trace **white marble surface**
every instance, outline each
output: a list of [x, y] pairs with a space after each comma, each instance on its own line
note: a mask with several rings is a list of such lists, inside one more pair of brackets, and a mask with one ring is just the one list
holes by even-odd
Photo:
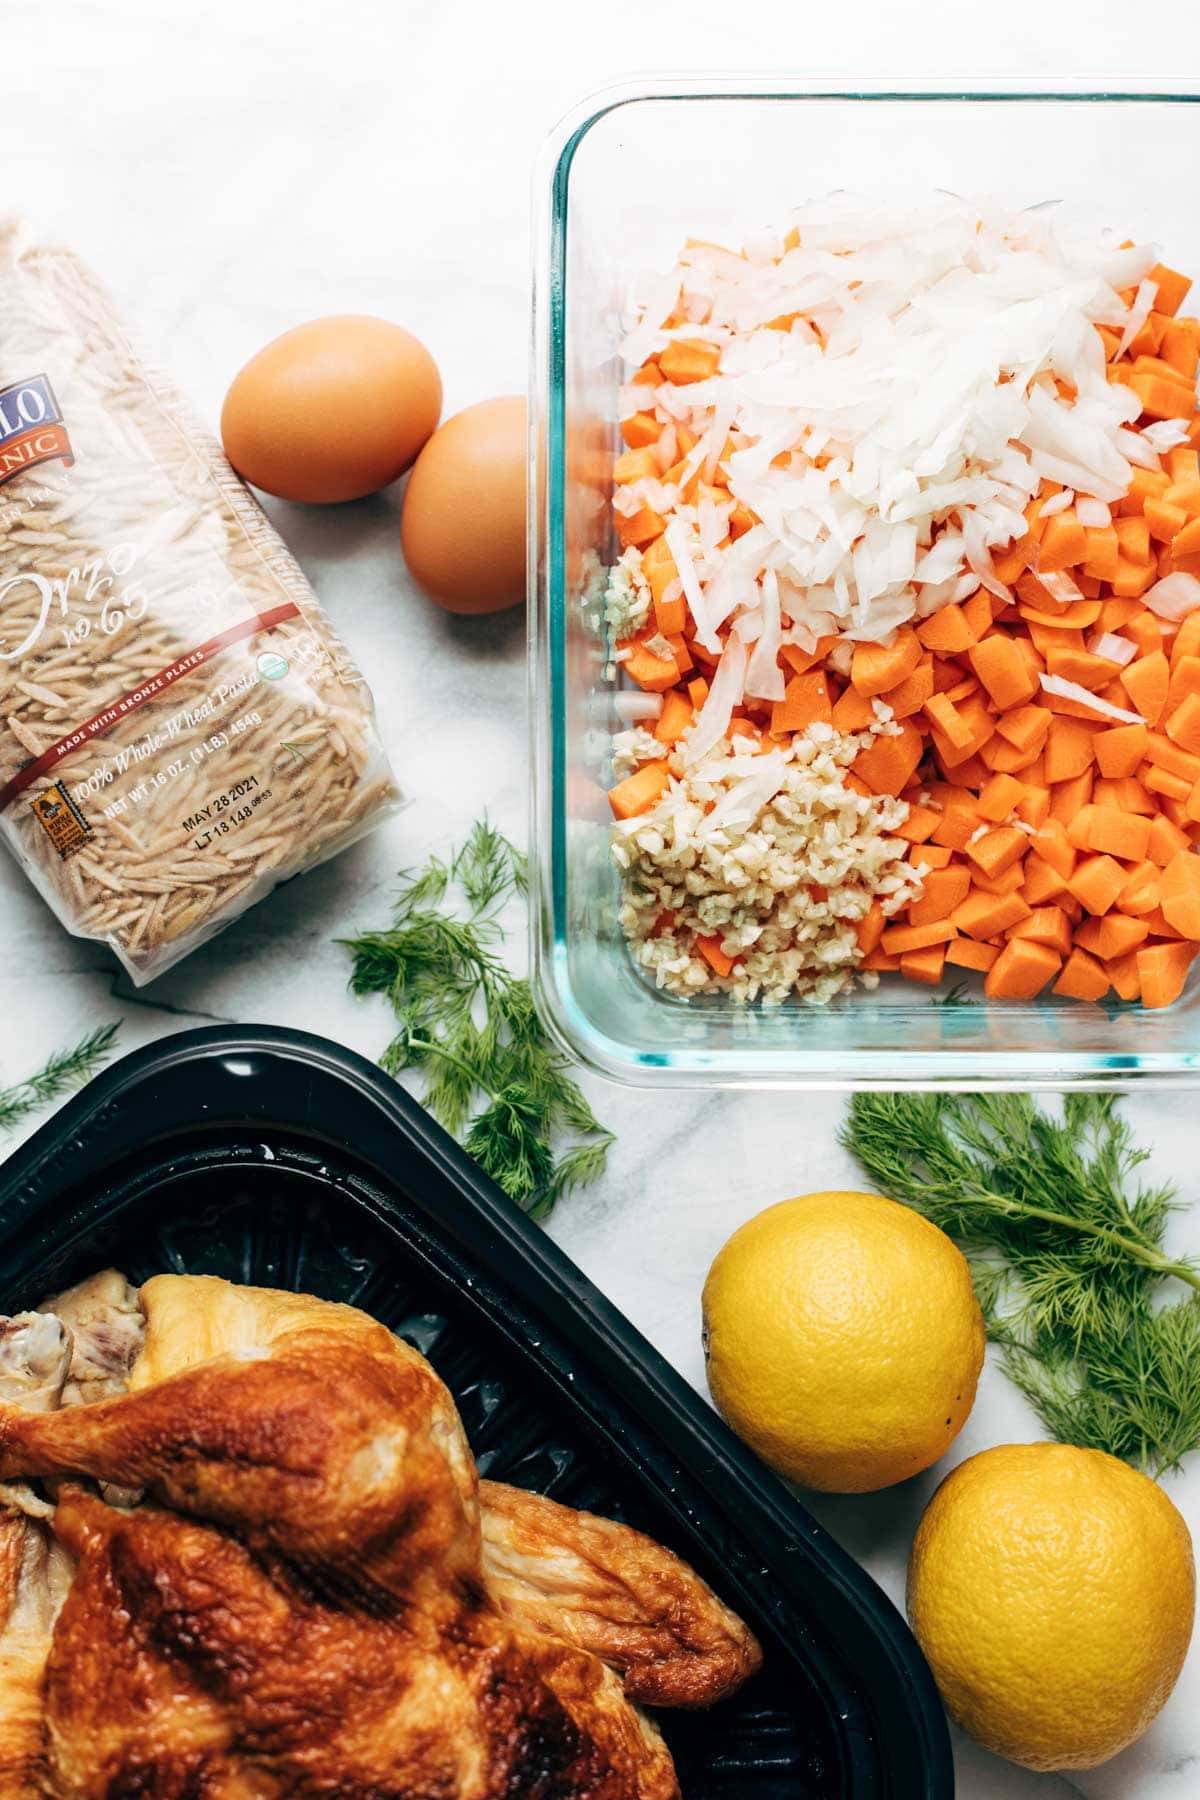
[[[593, 15], [556, 2], [248, 0], [185, 9], [148, 0], [5, 0], [8, 112], [0, 204], [26, 211], [83, 250], [210, 419], [239, 363], [279, 329], [327, 311], [374, 311], [401, 320], [427, 340], [444, 370], [448, 409], [525, 385], [528, 169], [543, 132], [584, 92], [633, 71], [710, 65], [902, 78], [1092, 74], [1110, 79], [1200, 68], [1195, 10], [1170, 0], [1153, 18], [1112, 0], [1018, 0], [968, 15], [956, 0], [902, 7], [872, 0], [854, 10], [696, 0], [687, 8], [614, 0]], [[458, 836], [485, 803], [502, 827], [523, 839], [527, 764], [521, 619], [456, 623], [430, 610], [408, 584], [398, 555], [396, 494], [323, 514], [274, 505], [272, 514], [373, 679], [385, 736], [412, 804], [372, 839], [269, 902], [138, 997], [102, 955], [63, 934], [7, 861], [0, 865], [0, 1080], [14, 1079], [91, 1022], [121, 1016], [126, 1050], [184, 1026], [214, 1020], [266, 1021], [324, 1032], [373, 1056], [388, 1037], [384, 1010], [349, 998], [336, 933], [382, 917], [397, 869]], [[691, 1380], [702, 1386], [696, 1299], [710, 1256], [741, 1219], [790, 1192], [854, 1179], [833, 1141], [841, 1105], [831, 1097], [646, 1095], [590, 1085], [598, 1111], [620, 1134], [606, 1181], [562, 1207], [552, 1233]], [[1019, 1772], [960, 1740], [956, 1752], [962, 1800], [1183, 1800], [1200, 1792], [1200, 1650], [1148, 1738], [1106, 1768], [1067, 1779]], [[937, 1473], [883, 1496], [818, 1503], [820, 1518], [899, 1600], [907, 1545]], [[1193, 1193], [1195, 1158], [1188, 1100], [1178, 1095], [1131, 1102], [1139, 1132], [1156, 1146], [1156, 1168]], [[976, 1409], [950, 1461], [997, 1442], [1035, 1436], [1034, 1423], [998, 1372], [987, 1370]], [[1195, 1529], [1200, 1523], [1200, 1466], [1168, 1486]], [[1200, 1241], [1200, 1207], [1175, 1222], [1179, 1247]]]

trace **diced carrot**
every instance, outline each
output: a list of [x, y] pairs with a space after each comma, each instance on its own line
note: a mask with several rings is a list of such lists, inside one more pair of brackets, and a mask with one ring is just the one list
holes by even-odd
[[1188, 840], [1183, 831], [1162, 813], [1152, 822], [1147, 857], [1161, 868], [1165, 868], [1178, 853], [1189, 848]]
[[694, 715], [691, 703], [681, 690], [673, 689], [665, 694], [662, 712], [654, 727], [653, 734], [658, 741], [669, 746], [675, 744], [692, 722]]
[[1094, 854], [1080, 859], [1067, 885], [1069, 891], [1091, 914], [1103, 914], [1111, 909], [1127, 879], [1127, 872], [1111, 856]]
[[1149, 527], [1143, 515], [1119, 516], [1114, 524], [1120, 547], [1120, 555], [1130, 561], [1144, 563], [1150, 561]]
[[1144, 942], [1149, 934], [1145, 919], [1126, 915], [1118, 911], [1111, 911], [1100, 917], [1090, 918], [1079, 926], [1075, 934], [1075, 941], [1080, 948], [1098, 956], [1105, 962], [1124, 956]]
[[907, 718], [918, 712], [934, 691], [934, 672], [932, 660], [930, 659], [919, 664], [903, 681], [887, 691], [882, 697], [897, 720]]
[[924, 843], [932, 836], [941, 816], [937, 810], [917, 804], [911, 804], [908, 816], [902, 825], [896, 828], [895, 835], [915, 844]]
[[856, 925], [856, 936], [859, 947], [864, 955], [868, 954], [878, 946], [885, 926], [885, 916], [878, 900], [872, 902], [868, 912]]
[[980, 820], [974, 804], [946, 805], [931, 836], [933, 843], [954, 850], [963, 850], [979, 826]]
[[1151, 766], [1144, 776], [1145, 786], [1155, 794], [1178, 801], [1189, 802], [1193, 790], [1192, 785], [1184, 778], [1158, 766]]
[[794, 674], [804, 674], [823, 662], [837, 641], [836, 636], [827, 636], [818, 640], [814, 652], [803, 652], [797, 644], [784, 644], [779, 652]]
[[1111, 579], [1112, 594], [1119, 597], [1139, 597], [1150, 587], [1157, 577], [1157, 571], [1153, 562], [1141, 563], [1121, 555], [1118, 561], [1117, 571]]
[[1059, 974], [1062, 967], [1062, 957], [1046, 945], [1028, 940], [1010, 939], [985, 978], [985, 994], [992, 999], [1031, 999]]
[[884, 693], [910, 675], [921, 660], [923, 647], [915, 631], [906, 627], [897, 632], [891, 645], [860, 643], [855, 645], [850, 680], [859, 692], [869, 697]]
[[1064, 823], [1068, 822], [1080, 808], [1090, 802], [1093, 786], [1093, 775], [1090, 767], [1077, 777], [1052, 785], [1051, 817]]
[[[1121, 633], [1135, 644], [1142, 659], [1163, 649], [1163, 636], [1160, 623], [1156, 616], [1139, 603], [1137, 613], [1121, 627]], [[1129, 673], [1127, 664], [1124, 673]], [[1122, 604], [1135, 604], [1134, 601]]]
[[900, 723], [899, 735], [878, 737], [856, 757], [853, 769], [876, 793], [898, 795], [904, 789], [920, 762], [924, 747], [921, 735], [910, 719]]
[[1066, 878], [1035, 851], [1030, 851], [1022, 865], [1023, 879], [1020, 891], [1028, 904], [1035, 909], [1049, 901], [1055, 899], [1066, 891]]
[[953, 852], [950, 848], [930, 842], [912, 846], [908, 854], [908, 861], [914, 868], [939, 869], [949, 866], [953, 859]]
[[644, 691], [662, 693], [678, 684], [681, 672], [674, 657], [661, 657], [640, 642], [632, 647], [622, 666], [626, 672]]
[[729, 516], [728, 525], [730, 536], [736, 539], [751, 529], [758, 522], [755, 514], [744, 505], [739, 503], [735, 505]]
[[1179, 931], [1167, 918], [1159, 907], [1141, 916], [1146, 923], [1151, 940], [1162, 938], [1176, 940], [1183, 938], [1185, 934]]
[[1118, 676], [1121, 665], [1080, 649], [1067, 650], [1052, 650], [1047, 657], [1047, 670], [1051, 675], [1073, 682], [1090, 690], [1097, 690]]
[[973, 938], [982, 940], [994, 937], [1029, 914], [1032, 910], [1018, 892], [995, 897], [982, 892], [972, 892], [951, 915], [951, 922]]
[[1049, 788], [1039, 781], [1036, 785], [1028, 785], [1023, 788], [1022, 796], [1014, 808], [1017, 817], [1036, 829], [1046, 822], [1049, 817], [1052, 797]]
[[1190, 848], [1179, 850], [1163, 868], [1161, 880], [1161, 910], [1168, 923], [1186, 938], [1200, 941], [1200, 858]]
[[781, 735], [802, 731], [809, 725], [818, 721], [828, 723], [832, 722], [832, 706], [827, 679], [823, 671], [816, 671], [796, 676], [787, 682], [784, 700], [773, 703], [771, 719], [772, 734]]
[[1135, 356], [1146, 354], [1157, 354], [1161, 346], [1167, 325], [1171, 322], [1168, 315], [1152, 310], [1132, 339], [1128, 347], [1128, 354]]
[[1010, 865], [996, 876], [988, 876], [979, 871], [974, 873], [974, 888], [989, 894], [1001, 896], [1019, 892], [1023, 889], [1024, 876], [1022, 860]]
[[1150, 823], [1143, 817], [1111, 808], [1096, 806], [1089, 809], [1084, 847], [1096, 852], [1121, 858], [1133, 862], [1140, 862], [1146, 858], [1150, 835]]
[[1017, 749], [1031, 749], [1043, 740], [1054, 716], [1047, 708], [1034, 704], [1029, 704], [1009, 711], [997, 720], [997, 731]]
[[961, 606], [952, 602], [915, 626], [917, 636], [924, 647], [943, 655], [957, 654], [969, 650], [977, 640], [977, 635], [972, 632], [965, 620]]
[[962, 604], [963, 617], [977, 642], [990, 629], [996, 612], [1002, 604], [982, 587]]
[[1010, 815], [1025, 792], [1024, 785], [1008, 773], [995, 774], [984, 787], [979, 797], [978, 810], [982, 819], [998, 824]]
[[622, 421], [621, 428], [623, 440], [629, 448], [634, 449], [652, 445], [657, 442], [662, 432], [663, 427], [652, 412], [644, 411], [637, 411]]
[[1038, 570], [1049, 572], [1061, 571], [1084, 561], [1087, 550], [1087, 532], [1078, 519], [1073, 508], [1069, 507], [1049, 517], [1039, 543], [1036, 566]]
[[617, 534], [624, 547], [643, 546], [662, 535], [666, 527], [666, 520], [650, 507], [644, 505], [634, 514], [629, 516], [617, 514], [615, 521]]
[[698, 712], [707, 699], [709, 691], [709, 683], [702, 677], [697, 677], [687, 683], [687, 691], [694, 707]]
[[1137, 865], [1117, 897], [1117, 906], [1120, 911], [1135, 916], [1141, 916], [1154, 910], [1159, 906], [1161, 898], [1161, 874], [1157, 865], [1151, 860], [1145, 860]]
[[965, 845], [965, 854], [985, 876], [993, 877], [1001, 875], [1028, 852], [1030, 839], [1026, 834], [1014, 827], [1000, 827]]
[[[980, 755], [972, 755], [965, 757], [958, 751], [953, 751], [951, 766], [945, 766], [945, 773], [949, 781], [961, 788], [970, 791], [978, 789], [987, 778], [989, 772]], [[938, 749], [941, 755], [941, 745]]]
[[1190, 943], [1155, 945], [1139, 950], [1136, 956], [1142, 1003], [1148, 1008], [1159, 1008], [1172, 1004], [1182, 993], [1193, 960], [1200, 946]]
[[832, 707], [831, 722], [838, 731], [849, 733], [864, 730], [876, 721], [872, 701], [849, 684]]
[[1144, 514], [1150, 536], [1158, 542], [1170, 544], [1187, 523], [1188, 515], [1183, 508], [1173, 505], [1164, 499], [1152, 498], [1146, 501]]
[[1171, 319], [1166, 326], [1159, 348], [1159, 353], [1186, 381], [1194, 382], [1200, 357], [1200, 335], [1195, 331], [1196, 321], [1192, 319], [1179, 320]]
[[1030, 701], [1038, 689], [1037, 679], [1026, 666], [1012, 639], [999, 632], [993, 632], [978, 643], [969, 653], [970, 664], [1000, 710], [1007, 710]]
[[1085, 555], [1083, 559], [1083, 568], [1086, 573], [1108, 582], [1117, 572], [1120, 550], [1119, 540], [1115, 529], [1112, 525], [1085, 527]]
[[946, 946], [945, 959], [947, 964], [979, 972], [987, 972], [1001, 952], [999, 946], [975, 941], [969, 938], [958, 937]]
[[967, 721], [963, 719], [944, 693], [933, 693], [925, 703], [923, 709], [926, 715], [955, 749], [965, 749], [972, 741], [972, 731]]
[[1045, 777], [1051, 785], [1072, 780], [1090, 770], [1094, 759], [1096, 734], [1086, 723], [1055, 716], [1048, 732], [1045, 751]]
[[1185, 383], [1156, 374], [1135, 371], [1128, 376], [1127, 384], [1138, 396], [1143, 414], [1153, 420], [1190, 417], [1195, 409], [1195, 394]]
[[946, 956], [945, 945], [938, 945], [900, 955], [900, 971], [905, 979], [931, 985], [937, 985], [942, 977]]
[[1177, 663], [1185, 659], [1200, 656], [1200, 611], [1189, 614], [1181, 621], [1170, 650], [1170, 660], [1173, 674]]
[[1125, 812], [1138, 814], [1146, 818], [1152, 818], [1159, 809], [1153, 796], [1139, 780], [1132, 777], [1124, 777], [1117, 779], [1100, 778], [1094, 783], [1093, 798], [1095, 805], [1113, 808]]
[[859, 966], [863, 971], [890, 972], [898, 972], [901, 966], [900, 958], [890, 955], [877, 948], [865, 956]]
[[657, 479], [660, 473], [659, 463], [649, 447], [629, 448], [614, 460], [611, 475], [615, 483], [622, 484], [644, 479]]
[[901, 955], [937, 944], [948, 942], [957, 935], [957, 927], [948, 919], [943, 918], [920, 925], [897, 925], [886, 928], [882, 935], [882, 946], [887, 953]]
[[993, 553], [993, 570], [998, 581], [1006, 585], [1012, 585], [1026, 566], [1027, 558], [1025, 551], [1016, 543], [1007, 552]]
[[1200, 513], [1200, 479], [1194, 476], [1178, 481], [1173, 481], [1167, 486], [1163, 498], [1166, 502], [1183, 510], [1190, 518]]
[[1170, 681], [1169, 661], [1160, 648], [1128, 664], [1122, 672], [1121, 679], [1133, 709], [1137, 711], [1151, 728], [1158, 724], [1166, 703]]
[[852, 771], [844, 772], [842, 777], [843, 785], [852, 791], [860, 794], [865, 798], [873, 797], [873, 790]]
[[611, 789], [608, 796], [612, 812], [617, 819], [631, 818], [653, 808], [666, 792], [670, 779], [665, 759], [645, 763]]
[[1192, 285], [1191, 279], [1158, 262], [1152, 267], [1147, 278], [1155, 283], [1157, 288], [1154, 306], [1157, 312], [1173, 316], [1177, 314]]
[[971, 886], [971, 872], [961, 863], [931, 873], [926, 879], [922, 893], [908, 907], [907, 917], [911, 925], [918, 926], [946, 919], [967, 896]]
[[1193, 754], [1200, 753], [1200, 694], [1194, 693], [1188, 694], [1178, 706], [1170, 713], [1165, 722], [1166, 732], [1177, 745]]
[[728, 976], [734, 966], [735, 959], [727, 954], [723, 949], [719, 938], [715, 936], [697, 936], [694, 941], [694, 947], [709, 964], [718, 976]]
[[674, 339], [659, 354], [658, 359], [664, 378], [676, 385], [685, 385], [708, 379], [716, 374], [720, 361], [720, 346], [705, 341]]
[[1078, 947], [1071, 952], [1052, 991], [1059, 996], [1093, 1002], [1102, 999], [1108, 992], [1111, 985], [1107, 973], [1097, 959]]
[[1010, 940], [1020, 938], [1047, 944], [1065, 957], [1070, 953], [1072, 940], [1071, 923], [1063, 909], [1055, 905], [1046, 905], [1034, 909], [1029, 916], [1010, 927], [1007, 935]]
[[1095, 759], [1103, 775], [1113, 779], [1132, 775], [1144, 756], [1149, 733], [1146, 725], [1124, 725], [1100, 732], [1092, 741]]

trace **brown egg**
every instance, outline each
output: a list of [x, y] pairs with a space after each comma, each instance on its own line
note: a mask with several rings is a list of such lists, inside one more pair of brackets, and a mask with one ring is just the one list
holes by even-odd
[[230, 387], [220, 418], [226, 457], [245, 480], [273, 495], [298, 502], [333, 503], [360, 498], [392, 483], [409, 467], [438, 423], [442, 397], [441, 379], [432, 357], [418, 339], [398, 325], [370, 316], [341, 314], [300, 325], [271, 342], [245, 365]]
[[526, 402], [522, 396], [505, 396], [478, 403], [453, 416], [436, 431], [420, 455], [410, 477], [404, 501], [401, 525], [403, 550], [414, 579], [430, 598], [452, 613], [486, 614], [519, 604], [525, 597], [526, 535]]

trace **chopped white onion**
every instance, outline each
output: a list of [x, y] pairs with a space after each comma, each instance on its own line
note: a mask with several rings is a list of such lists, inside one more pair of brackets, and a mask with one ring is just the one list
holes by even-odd
[[1096, 695], [1080, 684], [1058, 676], [1042, 674], [1039, 679], [1043, 690], [1060, 698], [1075, 701], [1118, 723], [1141, 724], [1146, 722], [1142, 715], [1118, 707]]
[[618, 717], [629, 724], [660, 718], [663, 705], [662, 695], [632, 691], [621, 691], [614, 695], [613, 704]]
[[1172, 622], [1181, 620], [1200, 606], [1200, 578], [1178, 570], [1159, 580], [1148, 589], [1142, 597], [1143, 603], [1158, 616]]
[[1035, 571], [1037, 579], [1050, 595], [1052, 599], [1062, 604], [1072, 604], [1085, 598], [1081, 590], [1071, 576], [1064, 571], [1045, 572]]
[[1117, 357], [1123, 355], [1151, 313], [1157, 293], [1157, 283], [1144, 278], [1139, 284], [1118, 346]]
[[1189, 421], [1182, 419], [1169, 419], [1152, 423], [1143, 429], [1141, 434], [1156, 452], [1161, 453], [1188, 440], [1190, 427]]
[[707, 696], [697, 719], [682, 740], [683, 757], [686, 763], [698, 762], [725, 735], [733, 715], [733, 710], [743, 697], [747, 658], [746, 647], [739, 637], [731, 633], [721, 656]]
[[[1064, 488], [1059, 493], [1052, 495], [1042, 504], [1040, 515], [1043, 519], [1070, 508], [1075, 498], [1073, 491], [1068, 488]], [[1084, 500], [1081, 504], [1088, 505], [1088, 501]]]
[[1076, 502], [1075, 511], [1080, 524], [1087, 528], [1103, 528], [1110, 525], [1112, 517], [1110, 507], [1102, 501], [1084, 496]]
[[1088, 644], [1088, 649], [1091, 653], [1124, 667], [1139, 655], [1137, 646], [1130, 640], [1118, 634], [1107, 632], [1100, 632], [1093, 635]]

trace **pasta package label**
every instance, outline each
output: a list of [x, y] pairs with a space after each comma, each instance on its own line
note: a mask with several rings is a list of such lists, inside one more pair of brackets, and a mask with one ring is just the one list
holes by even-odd
[[70, 439], [48, 379], [45, 375], [38, 375], [0, 390], [0, 487], [37, 464], [61, 458], [69, 466], [73, 461]]
[[376, 732], [371, 696], [293, 559], [209, 436], [196, 427], [170, 383], [132, 349], [106, 297], [73, 256], [28, 244], [16, 228], [0, 226], [0, 835], [70, 931], [109, 944], [139, 984], [157, 975], [284, 880], [318, 863], [358, 837], [396, 804], [397, 790]]

